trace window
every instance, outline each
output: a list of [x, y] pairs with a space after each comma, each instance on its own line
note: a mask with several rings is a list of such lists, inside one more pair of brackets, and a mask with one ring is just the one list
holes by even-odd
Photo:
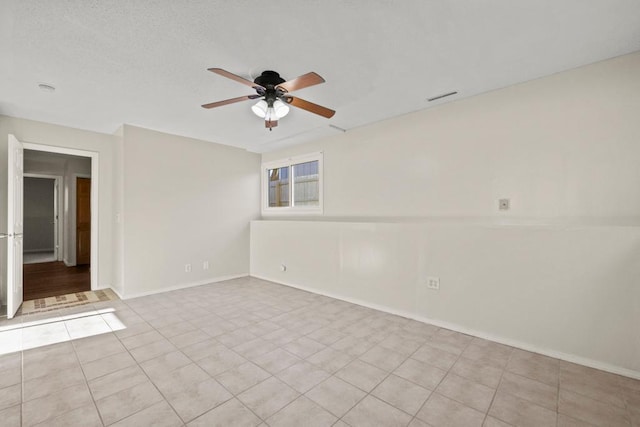
[[269, 192], [268, 199], [269, 200], [268, 207], [289, 207], [289, 167], [278, 167], [280, 168], [268, 169]]
[[262, 164], [263, 192], [263, 213], [268, 214], [313, 213], [322, 214], [322, 153], [303, 156]]

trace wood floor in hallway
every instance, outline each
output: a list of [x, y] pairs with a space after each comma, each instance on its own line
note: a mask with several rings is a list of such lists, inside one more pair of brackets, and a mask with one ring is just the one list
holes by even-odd
[[48, 263], [28, 264], [24, 265], [23, 295], [24, 301], [91, 290], [90, 277], [90, 265], [68, 267], [62, 262], [46, 262]]

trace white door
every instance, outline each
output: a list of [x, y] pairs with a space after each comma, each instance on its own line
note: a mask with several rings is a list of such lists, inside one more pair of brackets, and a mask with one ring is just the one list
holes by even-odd
[[7, 318], [13, 318], [23, 301], [23, 150], [23, 144], [12, 135], [9, 135], [8, 146], [8, 196], [7, 205], [8, 211], [7, 236], [8, 240], [7, 245]]
[[54, 261], [60, 261], [62, 260], [59, 248], [59, 236], [58, 229], [59, 225], [58, 220], [58, 202], [59, 192], [58, 194], [59, 188], [59, 178], [55, 178], [54, 183], [54, 198], [53, 215], [54, 219], [53, 223], [54, 229]]

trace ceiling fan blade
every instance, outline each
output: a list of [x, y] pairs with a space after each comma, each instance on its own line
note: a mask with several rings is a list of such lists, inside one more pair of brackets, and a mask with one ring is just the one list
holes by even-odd
[[233, 80], [240, 83], [248, 86], [254, 88], [264, 88], [264, 87], [252, 81], [243, 78], [220, 68], [209, 68], [208, 70], [215, 73]]
[[208, 109], [226, 105], [239, 102], [246, 100], [255, 99], [260, 97], [260, 95], [247, 95], [249, 96], [244, 96], [225, 100], [206, 104], [202, 105], [202, 107]]
[[275, 87], [282, 89], [287, 92], [290, 92], [308, 87], [326, 82], [321, 76], [314, 72], [308, 73], [288, 81], [278, 85]]
[[300, 98], [291, 96], [287, 96], [285, 99], [288, 103], [296, 107], [300, 108], [327, 118], [332, 118], [336, 111], [330, 109], [308, 101], [304, 100]]

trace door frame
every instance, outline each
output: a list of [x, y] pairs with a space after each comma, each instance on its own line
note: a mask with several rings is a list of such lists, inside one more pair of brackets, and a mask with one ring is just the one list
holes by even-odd
[[54, 209], [56, 217], [55, 221], [54, 248], [54, 253], [56, 261], [62, 261], [62, 256], [64, 249], [64, 226], [63, 203], [64, 205], [63, 196], [63, 192], [61, 191], [63, 183], [63, 177], [59, 175], [54, 175], [34, 173], [24, 173], [23, 178], [30, 178], [53, 179], [55, 187], [54, 190]]
[[98, 281], [99, 257], [99, 244], [98, 221], [99, 217], [98, 213], [99, 205], [99, 153], [94, 151], [82, 150], [27, 142], [23, 142], [24, 149], [61, 154], [74, 155], [74, 156], [87, 157], [91, 159], [91, 239], [90, 275], [91, 281], [91, 290], [95, 290], [99, 289]]

